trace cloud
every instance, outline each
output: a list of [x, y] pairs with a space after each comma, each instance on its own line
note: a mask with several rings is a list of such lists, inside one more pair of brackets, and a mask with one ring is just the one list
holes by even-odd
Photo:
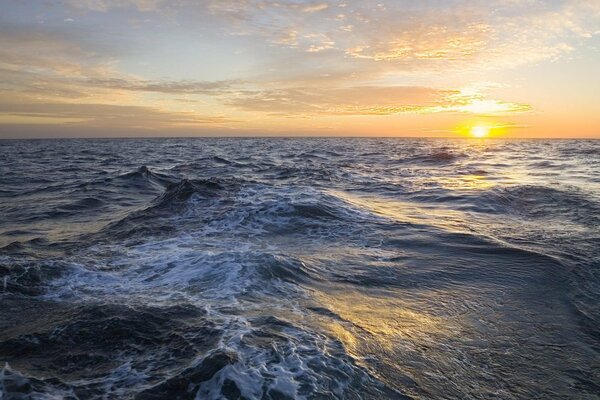
[[505, 68], [560, 57], [572, 51], [580, 41], [592, 37], [596, 32], [600, 17], [598, 2], [593, 0], [559, 0], [551, 2], [539, 0], [517, 1], [513, 0], [426, 2], [400, 0], [385, 2], [374, 0], [326, 1], [269, 0], [208, 0], [200, 2], [188, 0], [169, 1], [161, 0], [69, 0], [65, 3], [75, 9], [84, 9], [100, 13], [122, 9], [135, 10], [142, 14], [150, 14], [163, 23], [171, 24], [192, 34], [206, 26], [224, 34], [256, 38], [254, 45], [259, 47], [265, 44], [315, 53], [327, 50], [330, 58], [342, 63], [354, 63], [358, 71], [365, 68], [365, 61], [380, 64], [376, 69], [387, 73], [409, 71], [434, 71], [440, 68]]
[[519, 103], [509, 102], [493, 99], [483, 99], [477, 98], [473, 99], [467, 98], [457, 102], [459, 104], [453, 104], [452, 102], [448, 105], [433, 108], [429, 112], [451, 112], [451, 111], [467, 113], [478, 115], [485, 115], [489, 116], [496, 115], [501, 115], [519, 113], [531, 111], [532, 109], [531, 105]]
[[121, 8], [133, 7], [141, 12], [150, 12], [159, 10], [161, 6], [167, 3], [165, 0], [66, 0], [65, 3], [72, 7], [80, 9], [85, 9], [98, 12], [106, 12], [112, 9]]
[[[114, 21], [106, 20], [109, 27], [116, 28], [127, 19], [134, 20], [133, 10], [140, 14], [141, 19], [150, 13], [154, 25], [186, 32], [191, 39], [204, 29], [210, 29], [212, 35], [221, 32], [224, 43], [227, 35], [247, 37], [251, 46], [260, 54], [266, 67], [272, 62], [277, 63], [280, 57], [287, 56], [286, 49], [298, 50], [297, 58], [306, 53], [326, 53], [327, 61], [324, 56], [312, 59], [314, 63], [326, 63], [330, 74], [336, 74], [336, 64], [347, 70], [353, 67], [357, 77], [375, 72], [381, 75], [419, 71], [434, 72], [441, 68], [454, 70], [511, 67], [563, 56], [596, 33], [600, 17], [597, 2], [590, 0], [563, 0], [550, 2], [538, 0], [518, 1], [511, 0], [434, 2], [353, 0], [342, 3], [338, 1], [254, 0], [208, 0], [200, 2], [187, 0], [168, 1], [160, 0], [67, 0], [64, 4], [76, 10], [86, 10], [102, 14], [111, 11], [127, 10]], [[77, 32], [77, 39], [94, 36], [94, 32]], [[110, 45], [117, 47], [131, 38], [126, 36]], [[65, 32], [76, 32], [74, 27]]]
[[308, 116], [317, 114], [338, 115], [363, 114], [376, 114], [383, 110], [387, 109], [389, 114], [394, 109], [410, 107], [414, 104], [433, 104], [440, 95], [439, 91], [430, 88], [414, 87], [355, 87], [351, 88], [294, 88], [240, 92], [236, 97], [228, 101], [229, 105], [240, 108], [247, 111], [264, 112], [276, 115], [293, 116], [303, 115]]
[[325, 3], [318, 3], [314, 4], [311, 4], [305, 5], [301, 7], [301, 10], [306, 13], [312, 13], [321, 11], [325, 10], [329, 8], [329, 5]]
[[[208, 2], [208, 8], [215, 16], [223, 18], [228, 24], [226, 29], [242, 35], [261, 37], [270, 43], [294, 48], [306, 52], [321, 50], [332, 50], [329, 55], [341, 62], [349, 63], [356, 59], [386, 64], [386, 71], [429, 71], [441, 68], [485, 68], [514, 66], [559, 57], [570, 52], [579, 40], [591, 37], [597, 29], [600, 18], [596, 1], [564, 1], [549, 2], [533, 0], [525, 2], [509, 0], [481, 1], [417, 2], [400, 0], [392, 2], [370, 1], [349, 1], [342, 4], [332, 1], [311, 4], [302, 8], [295, 1], [220, 0]], [[357, 68], [364, 68], [365, 63], [358, 63]], [[307, 14], [306, 9], [320, 11]]]
[[218, 124], [236, 122], [221, 116], [204, 117], [188, 112], [170, 112], [151, 107], [101, 104], [70, 104], [48, 103], [28, 103], [22, 104], [0, 103], [0, 119], [10, 120], [16, 117], [25, 117], [30, 121], [41, 119], [45, 120], [52, 119], [58, 122], [64, 121], [65, 124], [83, 124], [87, 126], [117, 127], [138, 128], [157, 129], [175, 126], [188, 126], [210, 124]]
[[259, 112], [288, 117], [298, 116], [335, 115], [339, 116], [358, 115], [387, 115], [407, 113], [467, 113], [479, 115], [503, 115], [531, 111], [530, 105], [487, 98], [485, 94], [479, 92], [471, 93], [464, 93], [458, 90], [443, 90], [426, 87], [415, 87], [397, 86], [387, 87], [363, 86], [347, 88], [295, 88], [239, 92], [235, 98], [228, 101], [228, 104], [246, 111]]
[[243, 82], [234, 80], [224, 81], [194, 81], [190, 80], [172, 81], [167, 80], [157, 81], [134, 79], [130, 79], [114, 77], [108, 78], [98, 78], [88, 79], [81, 82], [83, 85], [120, 90], [144, 92], [151, 92], [169, 94], [203, 94], [207, 95], [216, 94], [222, 94], [228, 91], [231, 91], [234, 86]]

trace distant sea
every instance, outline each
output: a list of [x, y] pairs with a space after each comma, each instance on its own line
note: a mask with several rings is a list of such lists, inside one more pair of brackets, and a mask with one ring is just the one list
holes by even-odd
[[600, 141], [568, 140], [318, 139], [202, 139], [8, 140], [0, 142], [0, 400], [19, 399], [600, 399]]

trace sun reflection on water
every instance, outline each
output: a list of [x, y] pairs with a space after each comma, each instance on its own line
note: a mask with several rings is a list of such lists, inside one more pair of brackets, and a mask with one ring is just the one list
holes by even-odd
[[338, 316], [339, 320], [327, 321], [326, 326], [334, 336], [343, 343], [347, 350], [355, 356], [361, 354], [360, 343], [365, 338], [365, 334], [376, 340], [380, 346], [391, 350], [396, 347], [399, 341], [408, 340], [413, 342], [423, 340], [432, 335], [449, 334], [448, 325], [444, 319], [412, 309], [405, 301], [401, 301], [391, 293], [381, 297], [345, 289], [328, 294], [320, 293], [316, 294], [317, 300]]

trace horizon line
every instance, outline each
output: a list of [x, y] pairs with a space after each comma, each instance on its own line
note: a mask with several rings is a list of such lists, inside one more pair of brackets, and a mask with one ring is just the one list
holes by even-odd
[[207, 135], [192, 135], [190, 136], [84, 136], [79, 137], [75, 136], [28, 137], [0, 137], [1, 141], [22, 140], [112, 140], [151, 139], [447, 139], [470, 140], [484, 141], [489, 140], [600, 140], [600, 136], [584, 137], [516, 137], [510, 136], [490, 137], [480, 138], [464, 136], [378, 136], [356, 135], [351, 136], [337, 135], [254, 135], [245, 136]]

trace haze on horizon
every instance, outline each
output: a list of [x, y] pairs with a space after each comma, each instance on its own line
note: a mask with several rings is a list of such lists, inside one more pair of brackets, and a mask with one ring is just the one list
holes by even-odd
[[387, 1], [213, 0], [91, 0], [35, 1], [1, 0], [0, 27], [0, 138], [41, 137], [152, 136], [226, 135], [230, 136], [309, 135], [332, 136], [462, 136], [474, 127], [489, 129], [492, 135], [511, 137], [600, 137], [600, 0]]

